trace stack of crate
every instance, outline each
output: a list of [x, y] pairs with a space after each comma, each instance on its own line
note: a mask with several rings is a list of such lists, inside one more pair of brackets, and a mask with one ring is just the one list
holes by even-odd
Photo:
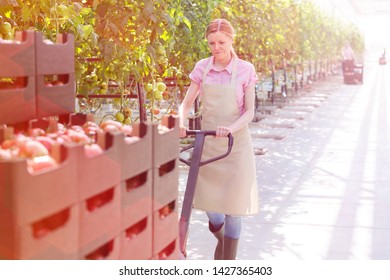
[[152, 255], [152, 225], [153, 221], [152, 212], [152, 203], [153, 199], [152, 194], [153, 183], [152, 156], [152, 127], [142, 123], [133, 127], [133, 133], [145, 140], [133, 143], [132, 145], [125, 144], [122, 138], [120, 142], [121, 150], [120, 158], [121, 166], [121, 177], [122, 201], [121, 206], [122, 210], [121, 221], [121, 229], [119, 238], [121, 246], [120, 256], [119, 259], [150, 259]]
[[[55, 43], [44, 39], [42, 33], [31, 30], [26, 31], [18, 31], [15, 35], [15, 40], [10, 42], [0, 43], [0, 78], [2, 81], [0, 87], [0, 101], [1, 105], [0, 116], [0, 124], [15, 125], [26, 122], [32, 119], [56, 115], [66, 115], [74, 112], [75, 106], [75, 74], [74, 51], [74, 36], [71, 34], [59, 34], [56, 39]], [[11, 82], [6, 83], [7, 79], [11, 79]]]
[[[103, 149], [103, 153], [94, 157], [86, 157], [83, 145], [73, 144], [59, 146], [58, 155], [59, 166], [54, 169], [45, 170], [32, 174], [28, 172], [26, 159], [0, 161], [0, 259], [178, 259], [178, 228], [177, 205], [178, 170], [177, 162], [178, 154], [178, 122], [176, 118], [164, 118], [160, 125], [140, 123], [133, 125], [132, 135], [140, 138], [136, 141], [127, 144], [122, 133], [116, 134], [106, 133], [98, 134], [96, 141]], [[31, 127], [48, 128], [49, 122], [30, 122]], [[9, 128], [0, 128], [0, 140], [10, 136]], [[160, 127], [165, 127], [165, 131], [161, 132]]]
[[178, 167], [179, 144], [178, 139], [179, 133], [178, 120], [171, 117], [169, 118], [163, 118], [161, 123], [153, 125], [153, 205], [152, 209], [153, 221], [153, 256], [157, 259], [173, 259], [177, 258], [178, 246], [178, 200], [178, 176], [179, 172]]
[[[138, 141], [127, 143], [123, 133], [116, 134], [106, 133], [96, 135], [96, 141], [103, 149], [103, 153], [94, 157], [86, 157], [83, 146], [76, 143], [58, 145], [54, 151], [58, 164], [55, 168], [32, 173], [28, 171], [26, 159], [0, 160], [0, 259], [176, 259], [178, 255], [178, 230], [177, 207], [179, 136], [177, 118], [166, 117], [158, 124], [139, 123], [132, 125], [132, 135], [139, 137]], [[12, 136], [14, 132], [25, 132], [30, 128], [48, 129], [54, 120], [53, 116], [60, 116], [59, 121], [65, 124], [81, 125], [90, 120], [86, 115], [74, 114], [75, 90], [74, 55], [74, 40], [72, 34], [59, 34], [55, 43], [44, 40], [41, 33], [33, 31], [16, 32], [16, 41], [0, 43], [0, 78], [17, 81], [13, 84], [0, 83], [0, 142]]]
[[73, 34], [58, 34], [55, 43], [44, 40], [42, 33], [35, 32], [36, 66], [36, 80], [37, 116], [38, 118], [56, 115], [64, 115], [75, 112], [75, 96], [76, 92], [74, 52], [74, 38]]
[[[17, 159], [0, 161], [0, 259], [78, 259], [78, 231], [80, 223], [79, 206], [76, 202], [78, 198], [77, 171], [78, 167], [77, 156], [82, 147], [65, 148], [61, 152], [62, 160], [54, 170], [32, 174], [27, 170], [27, 163], [25, 159]], [[7, 128], [3, 128], [1, 134], [5, 135], [10, 133], [6, 133]]]

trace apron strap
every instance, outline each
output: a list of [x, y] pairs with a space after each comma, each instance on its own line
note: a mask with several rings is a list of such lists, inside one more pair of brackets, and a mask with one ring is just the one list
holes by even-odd
[[234, 56], [233, 59], [233, 65], [231, 79], [231, 85], [232, 85], [234, 89], [236, 89], [237, 77], [237, 63], [238, 65], [237, 59], [238, 61], [237, 57]]
[[213, 62], [214, 58], [211, 58], [208, 63], [203, 73], [202, 82], [203, 85], [204, 83], [208, 73], [210, 70], [213, 64]]

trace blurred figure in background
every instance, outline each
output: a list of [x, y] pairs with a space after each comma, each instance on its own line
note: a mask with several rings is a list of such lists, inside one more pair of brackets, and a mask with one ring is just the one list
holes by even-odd
[[349, 42], [346, 42], [345, 46], [343, 47], [341, 51], [342, 59], [342, 69], [343, 73], [344, 73], [346, 69], [353, 69], [355, 64], [355, 55], [353, 50], [351, 47]]
[[383, 52], [379, 59], [379, 64], [382, 65], [386, 64], [387, 63], [386, 60], [386, 50], [384, 47]]

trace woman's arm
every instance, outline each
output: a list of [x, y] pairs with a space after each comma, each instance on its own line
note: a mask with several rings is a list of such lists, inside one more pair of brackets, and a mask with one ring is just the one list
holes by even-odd
[[183, 101], [180, 106], [179, 109], [179, 119], [180, 133], [180, 137], [185, 137], [187, 128], [186, 129], [185, 123], [192, 106], [198, 94], [199, 89], [199, 85], [193, 81], [191, 81], [190, 85], [187, 91]]
[[245, 126], [250, 122], [251, 122], [254, 117], [255, 103], [255, 83], [248, 85], [245, 91], [244, 100], [244, 104], [245, 110], [241, 116], [234, 122], [229, 126], [227, 127], [218, 126], [217, 129], [217, 136], [225, 136], [229, 133], [233, 133], [237, 131], [238, 131]]

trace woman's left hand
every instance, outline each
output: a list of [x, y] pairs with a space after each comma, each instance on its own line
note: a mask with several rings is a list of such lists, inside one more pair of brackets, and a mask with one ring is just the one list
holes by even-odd
[[231, 134], [231, 129], [229, 127], [221, 126], [217, 126], [216, 131], [216, 136], [219, 137], [226, 137], [230, 132]]

